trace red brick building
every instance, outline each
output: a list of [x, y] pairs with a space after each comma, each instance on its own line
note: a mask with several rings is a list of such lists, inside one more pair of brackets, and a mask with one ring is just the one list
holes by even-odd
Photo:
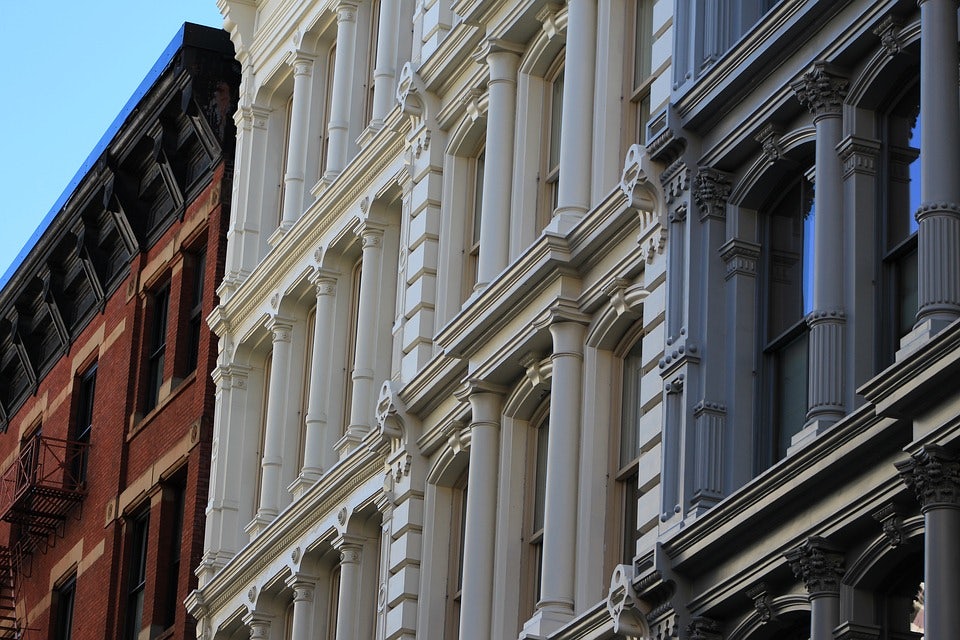
[[0, 542], [0, 636], [55, 639], [192, 638], [194, 626], [181, 603], [196, 583], [192, 568], [199, 564], [202, 550], [215, 389], [210, 376], [218, 350], [204, 319], [216, 305], [215, 286], [222, 276], [228, 222], [238, 73], [230, 41], [223, 31], [185, 24], [158, 61], [0, 284]]

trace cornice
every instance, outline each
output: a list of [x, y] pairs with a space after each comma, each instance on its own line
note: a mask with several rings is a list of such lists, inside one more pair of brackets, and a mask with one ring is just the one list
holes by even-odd
[[[807, 446], [769, 469], [722, 501], [705, 515], [664, 543], [664, 548], [678, 570], [704, 553], [711, 553], [710, 548], [715, 541], [734, 539], [737, 530], [754, 525], [759, 520], [776, 521], [774, 514], [788, 504], [798, 504], [809, 500], [810, 487], [819, 482], [830, 482], [835, 486], [837, 470], [860, 451], [865, 442], [887, 442], [891, 452], [900, 448], [895, 436], [897, 429], [903, 429], [901, 424], [878, 415], [868, 405], [847, 416]], [[891, 468], [889, 489], [900, 491], [899, 482]], [[858, 495], [856, 509], [864, 508], [867, 501], [862, 495]], [[848, 515], [844, 509], [839, 509], [835, 515]]]
[[484, 29], [462, 21], [448, 32], [444, 39], [428, 59], [424, 61], [417, 70], [427, 90], [437, 95], [446, 95], [457, 77], [464, 73], [469, 73], [471, 67], [477, 66], [471, 58], [472, 53], [484, 38]]
[[385, 456], [373, 453], [366, 446], [359, 446], [350, 456], [337, 465], [298, 500], [293, 503], [268, 525], [264, 531], [235, 555], [199, 592], [200, 597], [213, 617], [233, 599], [241, 596], [243, 591], [252, 583], [256, 582], [265, 568], [283, 557], [287, 551], [311, 529], [321, 522], [325, 514], [333, 514], [335, 509], [355, 490], [384, 471]]
[[407, 383], [399, 393], [400, 398], [406, 405], [409, 412], [419, 417], [425, 416], [431, 411], [459, 384], [466, 372], [467, 362], [459, 358], [441, 352], [429, 361], [425, 367], [418, 371], [414, 378]]
[[931, 395], [941, 389], [953, 388], [960, 365], [960, 321], [956, 321], [939, 332], [926, 343], [860, 387], [856, 392], [876, 404], [878, 413], [895, 416], [907, 414], [917, 402], [928, 403]]

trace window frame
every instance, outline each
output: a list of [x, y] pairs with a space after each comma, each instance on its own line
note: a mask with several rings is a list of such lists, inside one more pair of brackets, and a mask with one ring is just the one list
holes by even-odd
[[77, 385], [74, 418], [71, 428], [69, 440], [80, 445], [85, 445], [85, 449], [71, 456], [71, 473], [78, 486], [86, 485], [89, 450], [91, 440], [96, 393], [96, 382], [98, 367], [98, 361], [94, 361], [85, 368], [76, 378]]
[[76, 598], [77, 574], [75, 566], [69, 574], [60, 580], [53, 590], [53, 609], [51, 618], [52, 636], [53, 640], [72, 640], [73, 634], [73, 615], [75, 610]]
[[127, 534], [128, 547], [126, 569], [127, 576], [125, 594], [126, 609], [125, 607], [124, 636], [125, 640], [137, 640], [143, 625], [143, 611], [148, 570], [148, 562], [150, 515], [150, 507], [146, 505], [127, 519], [130, 528]]
[[148, 320], [146, 324], [146, 350], [143, 402], [143, 413], [148, 414], [161, 404], [161, 394], [164, 381], [164, 371], [166, 364], [166, 357], [167, 335], [169, 327], [171, 283], [167, 279], [150, 294], [147, 312]]

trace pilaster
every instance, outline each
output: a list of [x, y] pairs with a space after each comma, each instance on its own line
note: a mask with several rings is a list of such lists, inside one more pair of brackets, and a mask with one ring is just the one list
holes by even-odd
[[354, 640], [358, 638], [361, 594], [361, 562], [363, 558], [363, 541], [359, 537], [349, 534], [342, 534], [333, 543], [333, 547], [340, 553], [340, 589], [338, 597], [336, 640]]
[[305, 167], [306, 163], [310, 105], [310, 96], [312, 89], [312, 75], [314, 63], [314, 57], [300, 51], [293, 52], [292, 63], [294, 73], [294, 82], [287, 147], [286, 170], [284, 177], [284, 195], [281, 222], [276, 233], [271, 238], [271, 244], [275, 245], [293, 225], [303, 212]]

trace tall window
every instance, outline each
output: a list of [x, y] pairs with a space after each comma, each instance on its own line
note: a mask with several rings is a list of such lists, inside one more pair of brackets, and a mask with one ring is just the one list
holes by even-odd
[[142, 623], [146, 575], [149, 517], [149, 510], [145, 509], [130, 521], [128, 564], [128, 569], [126, 607], [126, 626], [124, 636], [127, 640], [137, 640]]
[[161, 287], [153, 296], [149, 315], [148, 342], [147, 381], [144, 410], [148, 412], [158, 405], [163, 380], [169, 304], [169, 284]]
[[87, 447], [91, 440], [97, 367], [95, 362], [80, 376], [76, 409], [76, 415], [70, 439], [80, 445], [71, 457], [71, 467], [72, 479], [79, 485], [86, 481], [87, 461]]
[[322, 132], [320, 164], [320, 178], [325, 174], [329, 145], [329, 123], [331, 119], [332, 103], [334, 83], [334, 75], [336, 56], [336, 44], [333, 44], [328, 51], [327, 60], [324, 77], [324, 119], [325, 125]]
[[368, 43], [368, 62], [367, 66], [366, 89], [364, 97], [364, 125], [369, 124], [372, 119], [374, 102], [374, 91], [375, 83], [374, 76], [376, 64], [376, 59], [378, 43], [378, 33], [380, 9], [380, 0], [372, 0], [370, 4], [370, 23]]
[[169, 554], [170, 559], [169, 568], [165, 570], [166, 576], [167, 595], [164, 610], [164, 628], [170, 628], [175, 624], [176, 614], [181, 607], [182, 597], [179, 597], [179, 579], [182, 556], [182, 543], [184, 518], [185, 496], [184, 486], [178, 483], [170, 485], [169, 490], [172, 506], [172, 519], [166, 523], [166, 543], [170, 545]]
[[196, 370], [199, 356], [201, 332], [203, 325], [203, 314], [204, 284], [206, 263], [205, 248], [201, 248], [195, 255], [194, 260], [190, 293], [190, 306], [187, 330], [187, 349], [186, 373]]
[[527, 608], [527, 613], [531, 614], [540, 598], [543, 556], [542, 552], [545, 517], [545, 504], [547, 477], [547, 453], [549, 437], [549, 414], [544, 407], [532, 423], [534, 427], [531, 434], [532, 440], [530, 444], [532, 469], [533, 475], [528, 497], [528, 503], [532, 508], [528, 509], [527, 539], [528, 543], [527, 582], [528, 586], [526, 590], [531, 600]]
[[641, 399], [642, 361], [642, 338], [638, 338], [624, 359], [622, 367], [622, 399], [619, 446], [619, 454], [616, 478], [619, 489], [620, 514], [622, 519], [621, 525], [620, 563], [631, 564], [636, 552], [636, 547], [639, 536], [637, 524], [637, 502], [639, 498], [639, 463], [640, 449], [639, 422], [642, 415]]
[[645, 128], [650, 116], [650, 86], [653, 80], [651, 65], [653, 36], [652, 35], [652, 24], [653, 0], [638, 0], [628, 4], [628, 22], [633, 32], [631, 65], [625, 65], [625, 70], [630, 76], [627, 84], [630, 103], [629, 108], [628, 144], [645, 143]]
[[451, 506], [449, 528], [450, 536], [448, 566], [449, 566], [447, 596], [446, 633], [445, 637], [451, 640], [456, 640], [459, 636], [459, 628], [463, 579], [464, 553], [464, 542], [466, 519], [467, 472], [465, 471], [451, 489]]
[[920, 204], [920, 132], [922, 124], [919, 113], [919, 87], [913, 86], [891, 109], [886, 118], [885, 152], [886, 194], [880, 201], [886, 205], [883, 254], [884, 272], [886, 284], [884, 292], [886, 313], [881, 313], [880, 317], [892, 319], [890, 325], [884, 331], [889, 348], [885, 354], [887, 363], [892, 361], [900, 339], [912, 329], [918, 308], [918, 285], [917, 222], [915, 216]]
[[73, 573], [60, 584], [54, 591], [53, 606], [53, 640], [71, 640], [72, 637], [76, 587], [76, 573]]
[[278, 206], [276, 214], [276, 224], [278, 228], [282, 220], [283, 210], [285, 203], [285, 196], [286, 176], [288, 165], [288, 156], [290, 144], [290, 137], [292, 124], [293, 94], [287, 99], [284, 111], [283, 138], [281, 161], [281, 165], [278, 189], [279, 193]]
[[353, 373], [356, 350], [356, 342], [358, 333], [361, 274], [362, 260], [358, 260], [353, 269], [351, 283], [348, 326], [349, 332], [346, 338], [345, 386], [344, 415], [342, 433], [345, 433], [350, 424], [353, 392]]
[[327, 638], [331, 639], [336, 638], [337, 627], [338, 623], [339, 600], [341, 573], [341, 565], [338, 563], [331, 571], [327, 621]]
[[544, 118], [544, 135], [545, 147], [541, 154], [541, 196], [538, 211], [538, 229], [544, 228], [549, 222], [558, 204], [558, 193], [560, 150], [564, 77], [563, 59], [560, 57], [547, 77], [548, 88], [545, 93]]
[[467, 212], [465, 230], [466, 239], [465, 240], [466, 254], [462, 300], [466, 300], [472, 292], [477, 281], [480, 245], [480, 233], [485, 162], [485, 154], [482, 150], [477, 157], [471, 161], [470, 172], [469, 191], [467, 199]]
[[774, 461], [785, 457], [793, 436], [801, 430], [806, 420], [808, 331], [805, 317], [812, 309], [813, 237], [815, 210], [812, 184], [801, 179], [785, 191], [785, 195], [768, 210], [766, 218], [766, 291], [765, 354], [768, 386], [764, 394], [770, 405], [766, 413], [772, 426], [771, 451]]

